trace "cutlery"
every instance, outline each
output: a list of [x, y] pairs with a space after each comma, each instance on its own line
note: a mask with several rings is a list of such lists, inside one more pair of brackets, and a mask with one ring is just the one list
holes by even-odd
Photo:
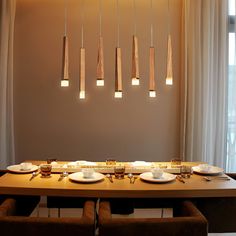
[[106, 177], [111, 181], [109, 182], [113, 183], [112, 175], [110, 174], [106, 174]]
[[35, 172], [35, 170], [32, 174], [31, 178], [30, 176], [30, 181], [37, 176], [40, 172], [39, 171]]
[[182, 177], [177, 175], [176, 178], [178, 180], [183, 183], [185, 183], [185, 182]]
[[134, 184], [136, 179], [139, 177], [133, 177], [132, 185], [133, 184]]
[[134, 177], [132, 173], [129, 173], [128, 176], [129, 180], [130, 178], [130, 183], [134, 182], [132, 180]]
[[64, 171], [65, 172], [61, 173], [59, 178], [58, 181], [61, 181], [63, 178], [68, 176], [68, 172]]
[[218, 180], [230, 180], [230, 178], [226, 176], [210, 177], [212, 178], [206, 176], [204, 177], [203, 178], [207, 181], [211, 181], [215, 179]]

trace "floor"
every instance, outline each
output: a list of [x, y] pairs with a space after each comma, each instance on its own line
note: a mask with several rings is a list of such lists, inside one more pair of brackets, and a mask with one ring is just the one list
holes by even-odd
[[[119, 217], [136, 218], [145, 217], [149, 218], [156, 217], [172, 217], [172, 209], [170, 208], [166, 208], [162, 209], [135, 209], [134, 213], [129, 215], [113, 215], [113, 217]], [[51, 208], [49, 211], [46, 205], [46, 197], [41, 197], [41, 202], [40, 202], [38, 207], [32, 212], [31, 217], [38, 217], [36, 216], [43, 217], [48, 217], [50, 214], [50, 217], [58, 217], [58, 209], [56, 208]], [[65, 208], [60, 210], [60, 213], [61, 217], [80, 217], [82, 214], [82, 209], [76, 208]], [[236, 236], [236, 233], [210, 233], [209, 236]]]

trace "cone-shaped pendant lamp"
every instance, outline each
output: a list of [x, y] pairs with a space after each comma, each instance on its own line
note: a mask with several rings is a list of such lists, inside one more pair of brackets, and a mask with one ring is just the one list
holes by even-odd
[[172, 85], [173, 83], [173, 71], [172, 56], [172, 47], [171, 36], [169, 33], [168, 38], [168, 47], [167, 62], [167, 71], [166, 84], [168, 85]]
[[85, 59], [85, 55], [84, 40], [84, 24], [83, 26], [84, 20], [84, 1], [82, 2], [81, 13], [82, 22], [81, 31], [81, 40], [80, 57], [80, 72], [79, 89], [79, 98], [81, 99], [85, 99], [86, 95], [85, 90], [85, 63], [86, 63]]
[[117, 42], [115, 64], [115, 98], [122, 98], [122, 63], [121, 48], [119, 46], [119, 5], [118, 1], [120, 0], [116, 0], [117, 6]]
[[167, 62], [167, 72], [166, 81], [166, 85], [172, 85], [173, 83], [173, 69], [172, 52], [172, 44], [170, 30], [170, 13], [169, 4], [169, 0], [168, 1], [168, 41]]
[[69, 60], [68, 45], [67, 28], [67, 0], [65, 0], [65, 33], [63, 39], [63, 44], [62, 61], [62, 72], [61, 83], [61, 87], [68, 87], [69, 85]]
[[136, 35], [136, 4], [136, 0], [133, 0], [133, 9], [134, 17], [133, 15], [134, 28], [134, 32], [132, 44], [132, 85], [139, 85], [139, 63], [138, 46], [138, 39]]
[[96, 82], [97, 86], [104, 86], [104, 61], [103, 44], [103, 39], [101, 35], [99, 38], [98, 58], [97, 59], [97, 80]]
[[117, 47], [116, 50], [116, 56], [115, 61], [116, 59], [115, 70], [115, 98], [122, 98], [122, 69], [121, 52], [121, 48]]
[[79, 95], [80, 99], [85, 99], [85, 48], [81, 47], [80, 50], [80, 90]]
[[156, 97], [155, 82], [155, 49], [154, 47], [150, 47], [149, 56], [149, 64], [150, 62], [149, 67], [149, 97]]
[[150, 0], [150, 9], [151, 23], [150, 32], [151, 46], [149, 50], [149, 97], [156, 97], [155, 79], [155, 50], [153, 42], [153, 7], [152, 0]]
[[100, 31], [99, 40], [98, 52], [97, 63], [97, 78], [96, 85], [99, 86], [104, 86], [104, 60], [103, 45], [102, 28], [102, 11], [101, 7], [102, 3], [100, 2], [103, 0], [99, 0], [99, 27]]
[[133, 35], [133, 43], [132, 47], [133, 45], [132, 58], [132, 85], [139, 85], [139, 64], [138, 47], [138, 40], [137, 36]]

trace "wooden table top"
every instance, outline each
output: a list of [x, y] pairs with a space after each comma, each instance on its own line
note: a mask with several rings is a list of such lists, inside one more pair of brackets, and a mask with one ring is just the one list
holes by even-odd
[[167, 183], [157, 183], [145, 182], [138, 177], [134, 184], [130, 184], [129, 178], [126, 175], [124, 179], [119, 180], [114, 178], [114, 182], [112, 184], [106, 176], [102, 181], [91, 183], [85, 183], [73, 182], [67, 177], [60, 181], [58, 181], [60, 174], [53, 173], [50, 178], [43, 178], [39, 175], [30, 181], [31, 174], [23, 174], [7, 173], [0, 178], [0, 194], [36, 195], [47, 196], [66, 196], [89, 197], [97, 197], [101, 198], [105, 197], [118, 198], [171, 198], [182, 198], [205, 197], [236, 197], [236, 181], [232, 179], [228, 180], [215, 180], [207, 182], [201, 175], [193, 174], [190, 179], [185, 179], [185, 183], [179, 182], [177, 179]]

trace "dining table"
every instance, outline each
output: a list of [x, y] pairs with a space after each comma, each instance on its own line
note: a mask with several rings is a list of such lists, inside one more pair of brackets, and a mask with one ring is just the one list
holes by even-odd
[[[227, 180], [223, 179], [214, 179], [211, 181], [207, 181], [202, 174], [193, 172], [189, 178], [180, 180], [179, 178], [174, 178], [170, 181], [162, 182], [157, 182], [147, 181], [141, 178], [139, 173], [134, 173], [135, 182], [131, 183], [127, 172], [123, 179], [116, 179], [112, 173], [109, 174], [114, 177], [112, 183], [105, 173], [102, 173], [103, 177], [99, 181], [91, 182], [75, 181], [70, 178], [70, 175], [63, 177], [57, 168], [57, 171], [52, 172], [49, 178], [44, 178], [39, 174], [32, 178], [32, 173], [16, 173], [9, 171], [7, 173], [0, 177], [0, 194], [34, 195], [47, 196], [63, 196], [107, 198], [198, 198], [221, 197], [236, 197], [236, 181], [233, 179], [227, 176]], [[194, 162], [181, 162], [185, 165], [196, 166], [200, 163]], [[31, 161], [35, 165], [39, 165], [43, 163], [43, 161]], [[171, 165], [167, 162], [159, 162], [155, 165]], [[171, 172], [170, 170], [176, 171], [176, 168], [170, 169], [166, 168], [166, 171]], [[179, 173], [174, 173], [173, 176], [179, 176]], [[226, 176], [224, 172], [220, 175]]]

